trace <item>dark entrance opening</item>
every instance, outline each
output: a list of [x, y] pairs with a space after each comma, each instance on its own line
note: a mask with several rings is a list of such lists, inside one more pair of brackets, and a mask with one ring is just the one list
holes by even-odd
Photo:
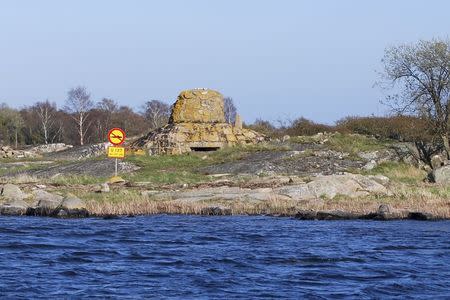
[[190, 147], [191, 151], [198, 152], [206, 152], [215, 151], [221, 148], [219, 147]]

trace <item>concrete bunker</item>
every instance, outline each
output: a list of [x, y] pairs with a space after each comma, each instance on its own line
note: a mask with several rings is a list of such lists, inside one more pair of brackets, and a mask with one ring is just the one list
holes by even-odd
[[147, 150], [149, 154], [180, 154], [188, 152], [206, 152], [215, 151], [227, 146], [251, 144], [257, 143], [266, 140], [265, 136], [252, 130], [242, 128], [242, 122], [240, 117], [236, 117], [237, 121], [234, 125], [225, 122], [223, 95], [216, 91], [207, 89], [194, 89], [181, 92], [173, 106], [170, 118], [168, 124], [151, 132], [132, 143], [132, 148], [137, 149], [143, 149]]

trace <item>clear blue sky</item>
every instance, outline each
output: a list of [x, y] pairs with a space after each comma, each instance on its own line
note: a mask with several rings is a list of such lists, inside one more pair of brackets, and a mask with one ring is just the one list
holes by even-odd
[[233, 98], [244, 120], [251, 122], [259, 117], [272, 120], [302, 116], [318, 121], [330, 123], [347, 115], [383, 114], [386, 109], [379, 102], [383, 94], [373, 85], [381, 68], [380, 62], [385, 46], [435, 37], [447, 37], [450, 29], [450, 1], [413, 1], [409, 0], [389, 1], [286, 1], [249, 1], [195, 1], [172, 0], [158, 1], [42, 0], [36, 1], [0, 0], [0, 101], [19, 108], [39, 100], [48, 99], [62, 105], [70, 88], [79, 85], [87, 86], [95, 101], [108, 97], [137, 108], [146, 100], [157, 99], [172, 103], [181, 90], [199, 87], [216, 89]]

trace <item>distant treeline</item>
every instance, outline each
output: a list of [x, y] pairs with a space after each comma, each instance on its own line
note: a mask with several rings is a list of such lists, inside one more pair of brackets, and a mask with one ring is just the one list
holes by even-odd
[[163, 125], [168, 119], [170, 108], [166, 103], [156, 100], [147, 101], [138, 112], [126, 105], [120, 105], [114, 100], [105, 98], [95, 103], [91, 100], [91, 96], [83, 86], [69, 90], [67, 101], [63, 107], [59, 107], [54, 103], [47, 101], [39, 101], [30, 106], [19, 109], [12, 108], [5, 104], [0, 104], [0, 143], [14, 146], [31, 145], [62, 142], [76, 145], [102, 142], [106, 141], [107, 131], [113, 127], [123, 128], [129, 136], [142, 134], [150, 129]]
[[299, 118], [290, 122], [281, 122], [282, 125], [276, 126], [270, 122], [259, 119], [252, 124], [246, 126], [272, 137], [281, 137], [285, 135], [295, 136], [304, 135], [312, 135], [323, 132], [329, 132], [352, 133], [368, 135], [383, 139], [393, 139], [401, 141], [408, 141], [413, 142], [418, 141], [427, 142], [431, 142], [434, 136], [429, 123], [426, 119], [413, 116], [390, 116], [384, 117], [376, 116], [360, 117], [355, 116], [344, 118], [336, 122], [335, 125], [328, 125], [314, 122], [305, 118]]
[[[104, 142], [107, 140], [107, 133], [110, 128], [117, 127], [124, 129], [128, 136], [138, 136], [168, 123], [171, 109], [170, 105], [160, 100], [153, 100], [147, 101], [136, 111], [128, 105], [120, 105], [112, 99], [104, 98], [97, 102], [91, 101], [91, 96], [85, 87], [79, 86], [68, 90], [65, 106], [59, 107], [54, 103], [47, 100], [37, 102], [29, 106], [18, 109], [13, 108], [4, 103], [0, 105], [0, 145], [10, 145], [16, 147], [28, 145], [55, 143], [63, 143], [75, 145]], [[234, 123], [236, 111], [232, 98], [224, 98], [225, 115], [227, 122]]]
[[[115, 100], [104, 98], [94, 104], [85, 87], [76, 87], [69, 91], [65, 105], [59, 109], [55, 103], [47, 101], [37, 102], [21, 109], [15, 109], [4, 104], [0, 105], [0, 143], [20, 147], [20, 146], [62, 142], [68, 144], [78, 145], [82, 144], [104, 142], [109, 129], [113, 127], [119, 127], [124, 129], [128, 136], [137, 136], [164, 125], [168, 122], [170, 114], [170, 105], [158, 100], [151, 100], [144, 103], [138, 112], [125, 105], [119, 105]], [[323, 132], [355, 133], [405, 141], [412, 141], [431, 142], [434, 138], [433, 132], [428, 119], [411, 116], [404, 116], [382, 117], [371, 116], [367, 117], [347, 117], [338, 121], [333, 125], [320, 124], [304, 118], [299, 118], [291, 122], [284, 121], [276, 126], [271, 122], [259, 119], [253, 123], [245, 126], [275, 138], [285, 136], [312, 135]], [[236, 115], [236, 108], [231, 98], [225, 98], [225, 113], [227, 122], [233, 123]]]

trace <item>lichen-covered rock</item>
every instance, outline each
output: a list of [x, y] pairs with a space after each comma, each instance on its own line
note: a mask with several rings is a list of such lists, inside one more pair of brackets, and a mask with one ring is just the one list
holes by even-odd
[[242, 125], [234, 126], [225, 122], [223, 100], [222, 95], [216, 91], [201, 89], [199, 90], [188, 90], [181, 93], [173, 107], [171, 117], [167, 125], [150, 132], [145, 136], [132, 143], [131, 147], [135, 149], [146, 149], [151, 154], [180, 154], [193, 151], [204, 151], [215, 150], [227, 146], [231, 146], [239, 144], [253, 144], [265, 140], [266, 137], [254, 131], [242, 128]]
[[9, 146], [0, 146], [0, 158], [10, 158], [14, 159], [27, 158], [31, 158], [39, 156], [35, 153], [28, 151], [14, 149]]
[[85, 209], [86, 209], [86, 206], [84, 201], [77, 197], [73, 195], [67, 195], [69, 196], [65, 197], [61, 204], [61, 208], [66, 210]]
[[7, 183], [7, 184], [2, 185], [0, 188], [0, 194], [2, 198], [9, 200], [22, 200], [28, 196], [16, 185]]
[[38, 154], [49, 153], [64, 151], [64, 150], [69, 149], [73, 147], [72, 145], [68, 145], [63, 143], [53, 143], [51, 144], [45, 144], [33, 147], [34, 148], [29, 149], [29, 152]]
[[432, 169], [437, 169], [445, 165], [446, 159], [443, 155], [436, 154], [431, 157], [431, 165]]
[[217, 91], [205, 89], [196, 89], [190, 90], [182, 91], [179, 96], [173, 107], [169, 123], [183, 123], [187, 122], [194, 123], [225, 123], [224, 109], [223, 96]]
[[65, 197], [61, 204], [58, 208], [54, 213], [55, 217], [68, 218], [72, 218], [77, 217], [75, 218], [84, 217], [88, 217], [89, 215], [88, 211], [87, 211], [85, 202], [81, 199], [73, 195], [70, 194], [66, 197]]
[[37, 207], [49, 209], [54, 209], [58, 207], [61, 203], [63, 199], [63, 197], [59, 195], [50, 193], [43, 190], [37, 190], [32, 193], [37, 204]]
[[33, 193], [36, 201], [34, 206], [30, 207], [26, 210], [26, 214], [32, 216], [45, 216], [66, 218], [81, 217], [85, 217], [90, 216], [86, 208], [85, 202], [75, 196], [70, 194], [65, 197], [59, 196], [61, 195], [52, 194], [42, 190], [38, 190]]
[[101, 184], [100, 184], [94, 187], [94, 192], [99, 193], [106, 193], [110, 192], [110, 188], [108, 183], [103, 183]]
[[199, 150], [215, 150], [227, 146], [251, 144], [263, 141], [265, 137], [251, 130], [234, 128], [230, 124], [224, 123], [182, 123], [178, 124], [169, 124], [164, 127], [151, 132], [145, 137], [133, 144], [134, 147], [147, 149], [150, 154], [179, 154]]
[[355, 198], [372, 194], [390, 195], [390, 193], [387, 188], [375, 180], [359, 174], [354, 174], [346, 173], [341, 175], [337, 175], [319, 176], [315, 178], [310, 182], [305, 184], [287, 186], [274, 190], [279, 194], [288, 196], [294, 199], [300, 200], [322, 198], [333, 199], [336, 195], [346, 196], [351, 198]]
[[450, 165], [446, 165], [433, 170], [432, 175], [432, 177], [435, 183], [442, 184], [450, 184]]
[[238, 129], [242, 129], [243, 127], [243, 122], [241, 116], [238, 114], [236, 114], [234, 125], [235, 128]]

